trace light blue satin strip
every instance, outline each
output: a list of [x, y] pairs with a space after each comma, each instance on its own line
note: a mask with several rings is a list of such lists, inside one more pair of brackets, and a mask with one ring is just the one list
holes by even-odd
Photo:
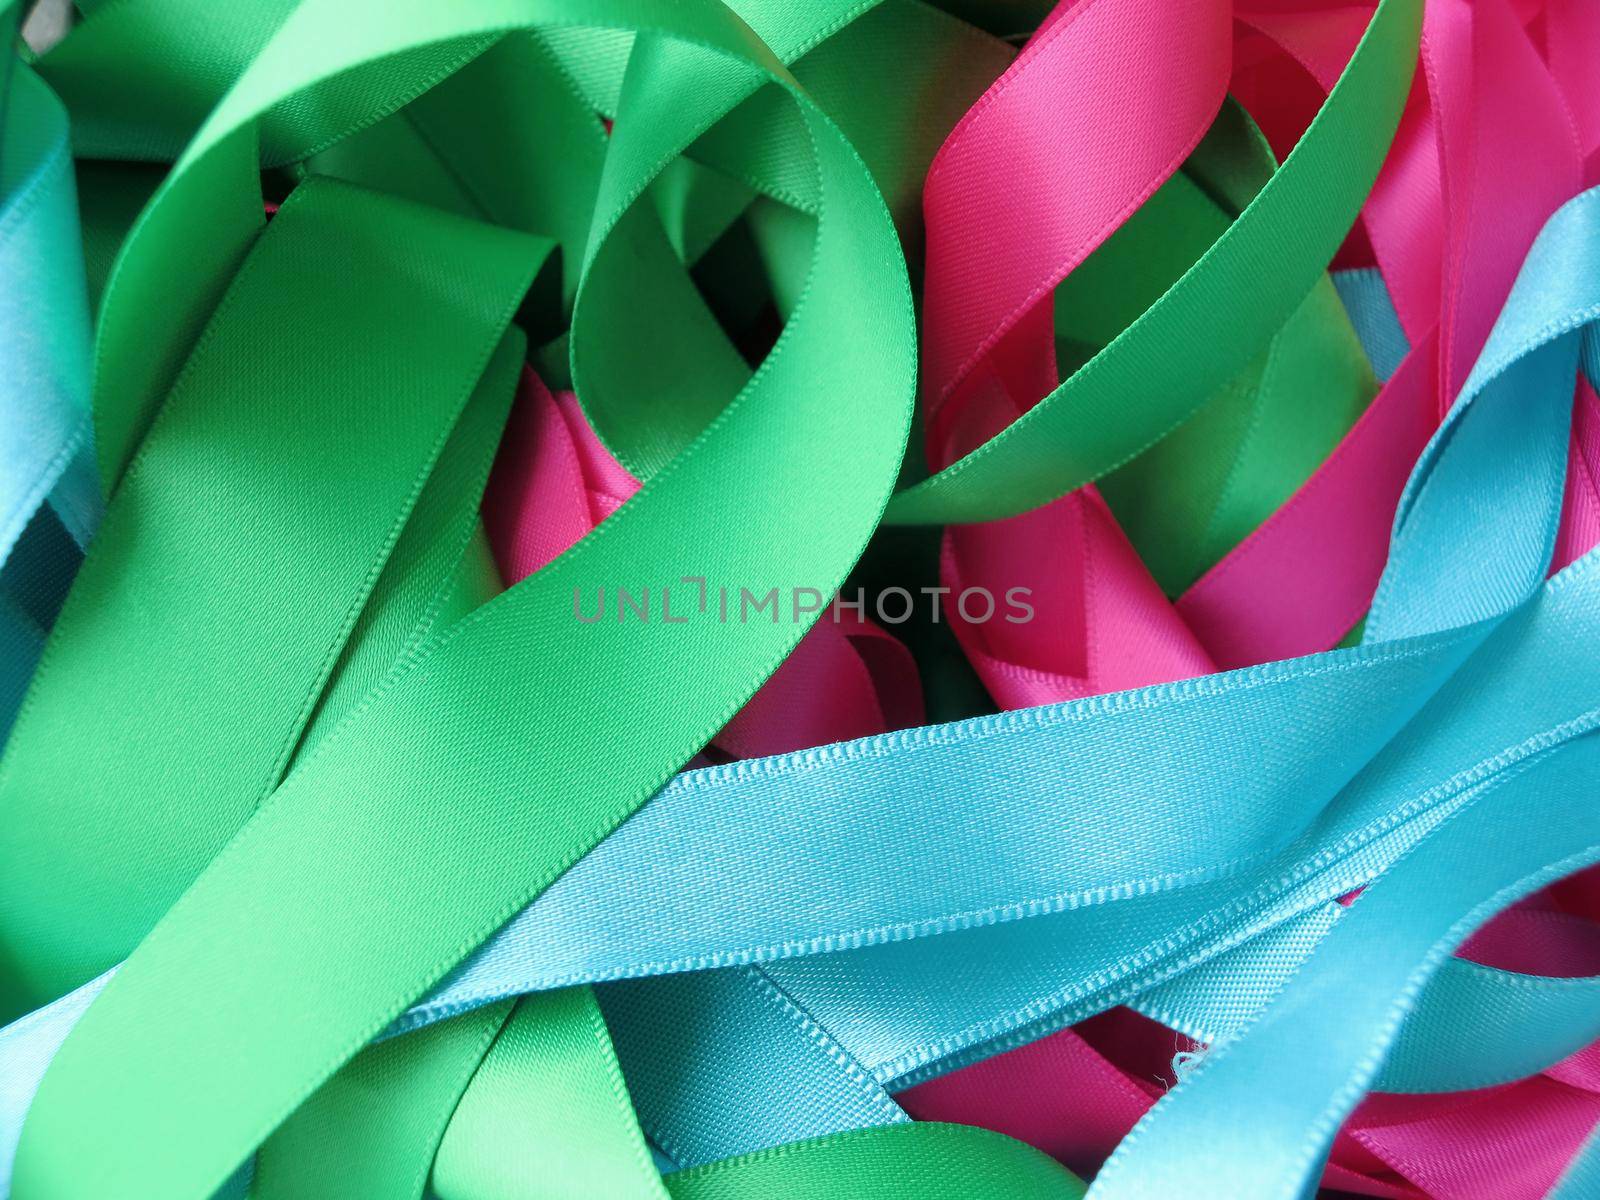
[[[1171, 1196], [1199, 1179], [1225, 1180], [1229, 1196], [1245, 1200], [1302, 1196], [1315, 1182], [1339, 1125], [1375, 1079], [1422, 987], [1477, 924], [1540, 885], [1600, 858], [1600, 812], [1592, 802], [1600, 771], [1600, 743], [1590, 735], [1600, 720], [1600, 686], [1581, 688], [1591, 710], [1482, 782], [1433, 833], [1391, 867], [1333, 929], [1254, 1024], [1205, 1056], [1203, 1063], [1157, 1105], [1118, 1148], [1090, 1189], [1095, 1200], [1152, 1200]], [[1386, 572], [1369, 631], [1427, 626], [1416, 614], [1428, 575], [1436, 588], [1458, 586], [1446, 610], [1467, 617], [1499, 603], [1542, 566], [1518, 547], [1487, 557], [1509, 531], [1503, 507], [1539, 506], [1534, 490], [1502, 475], [1500, 489], [1475, 492], [1482, 464], [1500, 455], [1516, 465], [1534, 448], [1513, 438], [1519, 410], [1538, 415], [1569, 389], [1578, 363], [1574, 332], [1600, 317], [1600, 196], [1599, 189], [1564, 205], [1542, 232], [1463, 396], [1483, 395], [1477, 426], [1454, 411], [1430, 447], [1433, 471], [1415, 476], [1402, 503], [1394, 550], [1410, 570]], [[1469, 504], [1482, 570], [1468, 572], [1463, 555], [1438, 542], [1441, 503]]]
[[[89, 318], [77, 224], [77, 211], [65, 112], [52, 93], [26, 65], [11, 61], [5, 79], [4, 123], [0, 128], [0, 275], [8, 284], [0, 293], [0, 422], [6, 436], [0, 440], [0, 741], [6, 734], [42, 645], [42, 632], [34, 613], [42, 583], [8, 562], [47, 501], [81, 547], [100, 515], [97, 483], [87, 465], [89, 445]], [[13, 14], [0, 15], [9, 26]]]
[[1600, 1197], [1600, 1125], [1586, 1140], [1549, 1195], [1546, 1200], [1591, 1200], [1595, 1197]]
[[[1178, 1086], [1164, 1097], [1119, 1146], [1090, 1189], [1092, 1200], [1168, 1200], [1175, 1195], [1224, 1194], [1232, 1200], [1292, 1200], [1314, 1187], [1337, 1129], [1371, 1084], [1419, 988], [1476, 925], [1530, 891], [1600, 859], [1600, 811], [1592, 801], [1600, 767], [1600, 739], [1582, 735], [1487, 782], [1463, 809], [1369, 889], [1261, 1017], [1235, 1040], [1211, 1049]], [[1225, 1181], [1225, 1191], [1195, 1192], [1195, 1180]]]
[[[1592, 687], [1597, 661], [1572, 647], [1600, 645], [1600, 571], [1587, 562], [1494, 639], [1502, 670], [1494, 670], [1489, 654], [1474, 660], [1418, 721], [1377, 758], [1273, 869], [1208, 885], [976, 931], [906, 942], [876, 950], [771, 964], [770, 972], [883, 1080], [904, 1084], [1017, 1043], [1131, 998], [1152, 985], [1370, 881], [1458, 800], [1462, 787], [1481, 773], [1485, 747], [1515, 745], [1573, 717], [1572, 688]], [[835, 1021], [848, 1021], [849, 1034], [839, 1034]]]
[[[7, 114], [0, 146], [0, 269], [9, 284], [0, 294], [0, 418], [7, 435], [0, 443], [0, 562], [4, 561], [39, 505], [56, 489], [87, 440], [89, 425], [89, 316], [78, 235], [76, 203], [65, 112], [52, 93], [26, 65], [15, 63], [10, 74]], [[94, 498], [73, 495], [64, 506], [70, 524], [79, 524], [92, 513]]]
[[[470, 999], [481, 981], [516, 972], [542, 987], [846, 950], [1198, 888], [1206, 881], [1241, 877], [1302, 837], [1327, 802], [1398, 729], [1475, 637], [1454, 635], [1397, 653], [1345, 650], [1318, 664], [1284, 664], [1112, 697], [870, 739], [792, 756], [685, 773], [526, 910], [442, 987], [441, 996]], [[1231, 748], [1281, 728], [1280, 753], [1258, 773], [1248, 771]], [[1371, 700], [1359, 714], [1346, 710], [1352, 692]], [[1127, 796], [1140, 796], [1139, 812], [1126, 812]]]
[[[786, 997], [758, 966], [617, 983], [596, 989], [641, 1123], [649, 1135], [679, 1166], [692, 1166], [788, 1142], [846, 1130], [908, 1121], [907, 1115], [849, 1053]], [[737, 1108], [724, 1106], [729, 1096], [738, 1096]]]
[[[1427, 1093], [1481, 1089], [1529, 1077], [1564, 1059], [1600, 1037], [1600, 977], [1565, 978], [1528, 975], [1452, 958], [1430, 979], [1401, 1030], [1372, 1088], [1389, 1093]], [[1136, 998], [1130, 1006], [1206, 1045], [1228, 1040], [1262, 1012], [1293, 973], [1308, 959], [1344, 908], [1329, 903]]]
[[0, 1031], [0, 1199], [8, 1195], [16, 1148], [27, 1109], [52, 1058], [72, 1028], [111, 976], [108, 972], [57, 1001], [18, 1019]]
[[1394, 374], [1410, 347], [1381, 273], [1376, 267], [1332, 272], [1331, 279], [1377, 378], [1385, 382]]

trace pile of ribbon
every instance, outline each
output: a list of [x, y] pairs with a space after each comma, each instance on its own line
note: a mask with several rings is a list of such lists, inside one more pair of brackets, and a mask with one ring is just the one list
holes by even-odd
[[1600, 599], [1600, 5], [1593, 0], [145, 0], [141, 0], [0, 8], [0, 1024], [0, 1195], [29, 1200], [985, 1198], [1531, 1200], [1600, 1197]]

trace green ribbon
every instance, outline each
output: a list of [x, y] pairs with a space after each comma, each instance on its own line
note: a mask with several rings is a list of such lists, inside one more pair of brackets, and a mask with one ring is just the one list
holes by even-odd
[[[743, 584], [836, 587], [876, 523], [904, 447], [915, 365], [909, 293], [893, 227], [859, 158], [781, 66], [724, 9], [685, 5], [670, 33], [733, 60], [714, 74], [704, 50], [693, 51], [712, 88], [760, 70], [792, 91], [805, 122], [819, 215], [810, 283], [774, 353], [712, 425], [592, 539], [455, 626], [403, 667], [309, 755], [146, 938], [61, 1051], [30, 1114], [16, 1168], [19, 1197], [115, 1190], [120, 1196], [204, 1196], [310, 1092], [411, 1000], [646, 797], [714, 732], [788, 652], [802, 625], [594, 624], [575, 636], [569, 605], [573, 586], [675, 578], [684, 571], [680, 545], [694, 548], [705, 576]], [[178, 234], [170, 214], [190, 212], [211, 189], [245, 193], [254, 168], [254, 118], [321, 80], [327, 98], [359, 94], [379, 111], [410, 91], [421, 46], [452, 44], [534, 18], [655, 26], [659, 8], [618, 1], [579, 6], [485, 1], [441, 10], [415, 0], [402, 7], [314, 4], [301, 6], [210, 118], [135, 228], [108, 290], [104, 321], [140, 244]], [[600, 188], [602, 214], [576, 305], [574, 359], [580, 359], [586, 290], [626, 264], [607, 257], [609, 238], [660, 164], [675, 132], [667, 121], [631, 139], [620, 121]], [[170, 989], [246, 910], [266, 913], [237, 969], [201, 1009], [170, 1011]], [[368, 220], [375, 257], [351, 277], [383, 278], [394, 254], [432, 266], [439, 296], [482, 300], [483, 287], [457, 283], [455, 256], [421, 254], [420, 235]], [[349, 355], [361, 351], [336, 307], [318, 304], [319, 286], [302, 286], [298, 344], [319, 339]], [[575, 710], [598, 714], [582, 737], [529, 742], [529, 730], [556, 729]], [[108, 1132], [92, 1155], [62, 1152], [85, 1121]], [[663, 714], [646, 727], [608, 701], [624, 691]], [[297, 981], [292, 1012], [272, 996], [280, 979]], [[113, 1058], [127, 1085], [107, 1086], [104, 1071]], [[870, 342], [849, 335], [869, 323], [881, 332]], [[408, 364], [436, 353], [418, 346], [399, 360]], [[502, 701], [486, 710], [467, 700], [487, 693]], [[245, 1046], [233, 1034], [242, 1022], [257, 1030]], [[244, 351], [262, 332], [234, 330]], [[692, 669], [700, 684], [686, 693], [680, 679]], [[116, 1093], [117, 1119], [102, 1112]], [[759, 500], [760, 524], [744, 519]]]

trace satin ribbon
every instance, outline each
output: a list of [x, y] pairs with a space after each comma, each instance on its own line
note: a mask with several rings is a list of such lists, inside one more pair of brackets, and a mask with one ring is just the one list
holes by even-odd
[[[683, 433], [673, 434], [670, 429], [667, 431], [668, 435], [663, 445], [664, 444], [669, 446], [672, 445], [675, 437], [681, 438], [682, 434]], [[208, 303], [204, 297], [201, 298], [193, 302], [196, 306], [196, 310], [198, 311], [207, 307]], [[604, 428], [605, 424], [603, 415], [605, 411], [603, 404], [601, 407], [597, 407], [596, 412], [602, 415], [602, 427]], [[587, 385], [586, 390], [592, 391], [596, 390], [597, 385], [591, 379]], [[731, 378], [736, 372], [731, 369], [732, 365], [730, 360], [730, 369], [729, 374]], [[659, 436], [659, 431], [652, 431], [650, 436]], [[599, 385], [599, 389], [603, 394], [604, 390], [604, 385]], [[584, 311], [580, 303], [580, 312]], [[591, 309], [588, 311], [598, 311], [595, 309]], [[631, 232], [628, 236], [634, 236]], [[671, 61], [669, 59], [662, 61]], [[1446, 655], [1446, 659], [1450, 656]], [[239, 211], [243, 211], [241, 208]], [[653, 809], [656, 806], [652, 806]]]
[[[0, 678], [0, 735], [9, 728], [70, 573], [99, 516], [99, 496], [85, 464], [89, 445], [88, 378], [88, 317], [74, 216], [75, 202], [64, 110], [32, 70], [7, 56], [0, 142], [0, 270], [9, 282], [0, 301], [0, 328], [7, 368], [0, 386], [0, 419], [7, 432], [0, 446], [0, 644], [4, 649]], [[0, 20], [9, 25], [16, 13], [8, 11]]]

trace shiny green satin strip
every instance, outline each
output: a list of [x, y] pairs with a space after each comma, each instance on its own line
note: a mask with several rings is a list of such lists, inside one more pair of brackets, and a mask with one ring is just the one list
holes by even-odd
[[[875, 524], [903, 446], [914, 371], [909, 297], [893, 230], [862, 166], [835, 129], [796, 92], [815, 156], [820, 217], [810, 287], [773, 356], [710, 430], [589, 541], [455, 627], [320, 745], [139, 948], [62, 1049], [31, 1111], [17, 1165], [18, 1196], [72, 1194], [112, 1186], [122, 1196], [202, 1196], [345, 1058], [657, 786], [724, 721], [792, 646], [798, 625], [588, 625], [574, 638], [569, 605], [573, 586], [676, 577], [684, 568], [679, 545], [694, 547], [707, 575], [766, 589], [800, 577], [834, 588]], [[390, 52], [529, 20], [658, 21], [660, 8], [619, 1], [579, 5], [480, 1], [452, 6], [305, 4], [222, 105], [132, 236], [124, 258], [165, 226], [176, 196], [223, 186], [250, 161], [249, 117], [314, 81], [362, 60], [385, 60], [359, 82], [388, 97], [408, 90], [381, 72], [410, 66]], [[260, 914], [249, 946], [204, 1010], [170, 1011], [170, 998], [244, 909]], [[711, 45], [794, 89], [786, 74], [720, 8], [695, 5], [676, 10], [676, 33]], [[569, 744], [528, 738], [578, 708], [600, 714], [585, 739]], [[607, 167], [648, 179], [649, 145], [630, 146], [620, 121]], [[608, 703], [626, 673], [634, 701], [662, 714], [648, 729]], [[66, 1151], [84, 1121], [107, 1131], [92, 1155]], [[640, 189], [624, 173], [601, 202], [629, 205]], [[870, 349], [844, 334], [871, 322], [882, 334]], [[293, 1013], [275, 998], [280, 979], [295, 980]], [[703, 685], [686, 698], [680, 677], [692, 664]], [[502, 702], [485, 710], [461, 699], [488, 693]], [[242, 1020], [259, 1032], [244, 1046], [232, 1034]], [[614, 269], [592, 250], [589, 270]], [[117, 1119], [98, 1112], [116, 1093]]]
[[304, 755], [341, 721], [383, 678], [438, 630], [445, 628], [503, 590], [478, 510], [522, 363], [514, 351], [523, 344], [513, 327], [492, 360], [484, 378], [434, 469], [348, 640], [334, 675], [319, 701], [296, 756]]
[[[934, 1123], [913, 1123], [866, 1129], [762, 1151], [666, 1176], [673, 1200], [822, 1200], [840, 1196], [867, 1196], [883, 1200], [1081, 1200], [1086, 1186], [1053, 1159], [1025, 1144], [980, 1128]], [[840, 1180], [850, 1180], [853, 1190], [839, 1191]]]
[[[50, 640], [0, 767], [0, 802], [9, 816], [0, 832], [0, 928], [11, 962], [0, 1003], [12, 1015], [51, 999], [110, 966], [143, 936], [277, 783], [375, 581], [547, 244], [324, 180], [295, 193], [238, 276], [118, 492]], [[480, 288], [481, 300], [445, 308], [430, 303], [429, 240], [434, 255], [453, 255]], [[417, 271], [378, 289], [365, 273], [375, 234], [418, 247]], [[351, 346], [315, 345], [319, 313], [336, 313]], [[417, 369], [397, 374], [380, 363], [409, 346]], [[319, 279], [318, 308], [305, 303], [306, 281]], [[501, 370], [501, 412], [514, 376]]]
[[[534, 32], [511, 34], [390, 117], [327, 146], [296, 167], [301, 173], [330, 174], [466, 215], [554, 238], [561, 251], [563, 305], [571, 307], [588, 236], [607, 140], [598, 116], [584, 105], [559, 65]], [[535, 342], [555, 331], [529, 330]]]
[[[508, 37], [402, 112], [314, 157], [313, 167], [463, 211], [487, 215], [514, 227], [543, 228], [549, 215], [537, 210], [539, 171], [561, 179], [560, 195], [592, 202], [581, 178], [573, 179], [574, 156], [553, 156], [549, 135], [552, 97], [531, 95], [541, 84], [531, 71], [537, 39]], [[926, 104], [884, 130], [884, 104], [856, 105], [857, 130], [876, 162], [889, 179], [902, 211], [915, 212], [919, 180], [939, 135], [1010, 57], [1007, 49], [915, 2], [887, 5], [867, 28], [872, 37], [852, 39], [849, 54], [832, 54], [833, 63], [806, 63], [804, 73], [842, 99], [853, 82], [861, 55], [872, 56], [883, 47], [913, 44], [929, 50], [926, 58], [896, 59], [928, 70], [941, 61], [958, 69], [944, 72], [942, 116], [930, 122]], [[296, 1131], [317, 1122], [356, 1124], [369, 1113], [339, 1103], [347, 1089], [332, 1084], [279, 1135], [291, 1138], [300, 1152], [293, 1156], [273, 1151], [277, 1139], [268, 1145], [276, 1169], [262, 1178], [283, 1187], [285, 1178], [312, 1180], [348, 1179], [355, 1189], [379, 1184], [320, 1160], [319, 1147], [338, 1157], [341, 1140], [300, 1138]], [[506, 181], [501, 143], [507, 130], [521, 127], [514, 118], [528, 111], [539, 112], [539, 136], [529, 144], [543, 153], [526, 155], [525, 174]], [[114, 42], [121, 29], [108, 36], [104, 27], [90, 27], [101, 39], [81, 41], [56, 63], [61, 85], [80, 91], [95, 73], [87, 67], [95, 49]], [[192, 43], [195, 29], [180, 3], [149, 7], [151, 22], [165, 21]], [[484, 98], [518, 96], [516, 108], [501, 121], [484, 121]], [[448, 172], [427, 175], [428, 157], [413, 150], [423, 145], [451, 164]], [[377, 664], [383, 657], [371, 652], [371, 638], [352, 638], [356, 652]], [[233, 11], [229, 17], [260, 22], [272, 13], [261, 9]], [[368, 1081], [375, 1076], [362, 1055], [348, 1072]], [[437, 186], [440, 181], [472, 180], [471, 195]], [[759, 134], [760, 121], [746, 114], [741, 121], [741, 137]], [[337, 692], [348, 692], [351, 675], [342, 665], [332, 684]], [[892, 71], [876, 78], [889, 95], [902, 82]], [[409, 1110], [411, 1098], [399, 1093], [392, 1098], [402, 1113]], [[582, 140], [583, 121], [567, 119], [561, 128], [575, 130]], [[358, 1130], [350, 1130], [351, 1145], [370, 1145]], [[387, 1048], [370, 1054], [392, 1062], [396, 1052]], [[510, 71], [516, 71], [516, 89], [504, 87]], [[898, 137], [902, 126], [915, 126], [912, 137]], [[206, 34], [217, 35], [216, 22], [207, 18]], [[905, 95], [923, 94], [925, 87], [905, 87]], [[395, 1128], [410, 1128], [402, 1115], [394, 1121]], [[485, 186], [491, 189], [490, 202], [480, 203]], [[809, 244], [799, 246], [799, 257], [809, 257]], [[472, 1046], [458, 1043], [458, 1051], [472, 1052]], [[418, 188], [417, 177], [435, 181]], [[947, 86], [962, 79], [969, 81], [962, 87]], [[824, 42], [817, 56], [836, 43]], [[171, 69], [171, 55], [161, 60]], [[324, 711], [341, 707], [329, 702]], [[153, 24], [143, 29], [150, 38]]]
[[461, 1099], [434, 1161], [431, 1187], [440, 1200], [530, 1200], [535, 1196], [555, 1198], [614, 1197], [618, 1200], [665, 1200], [667, 1195], [633, 1111], [603, 1018], [589, 987], [535, 994], [522, 998]]
[[[568, 70], [551, 71], [545, 43], [562, 43], [561, 67], [570, 69], [575, 48], [608, 45], [606, 30], [509, 34], [409, 105], [363, 130], [359, 107], [337, 92], [273, 115], [268, 161], [312, 152], [308, 167], [480, 218], [557, 237], [566, 257], [565, 286], [569, 293], [577, 277], [601, 153], [598, 125], [571, 92]], [[891, 207], [908, 248], [920, 246], [920, 182], [943, 134], [1011, 59], [1011, 48], [918, 0], [836, 0], [799, 6], [782, 0], [741, 0], [732, 7], [755, 27], [858, 147]], [[245, 65], [287, 14], [285, 0], [266, 0], [217, 11], [202, 0], [128, 0], [107, 7], [47, 57], [42, 68], [74, 109], [81, 151], [100, 155], [172, 157], [230, 76]], [[672, 355], [696, 365], [680, 394], [643, 396], [621, 408], [601, 378], [579, 392], [608, 445], [642, 478], [672, 458], [737, 389], [747, 372], [676, 262], [660, 246], [637, 272], [623, 302], [590, 305], [606, 326], [610, 351], [630, 353], [665, 385], [681, 379]], [[681, 149], [711, 166], [710, 189], [745, 189], [793, 200], [809, 186], [793, 167], [806, 136], [775, 88], [754, 92], [746, 81], [712, 104], [691, 96], [702, 116], [679, 125]], [[170, 341], [182, 346], [189, 303], [204, 312], [210, 292], [199, 290], [192, 300], [172, 291], [218, 287], [232, 267], [221, 261], [178, 281], [147, 277], [133, 264], [106, 317], [100, 377], [124, 382], [98, 392], [99, 445], [108, 480], [141, 434], [155, 393], [128, 381], [157, 386], [170, 366], [150, 356], [166, 351], [121, 340], [140, 295], [157, 299], [179, 318]], [[689, 234], [670, 193], [655, 196], [670, 240], [691, 259], [704, 249], [705, 230]], [[604, 112], [616, 113], [626, 56], [602, 55]], [[810, 255], [804, 248], [776, 267], [802, 271]], [[212, 230], [207, 239], [222, 246], [242, 232]], [[724, 222], [748, 201], [735, 195]], [[654, 290], [655, 300], [636, 295], [639, 285]]]
[[1422, 0], [1382, 0], [1352, 59], [1300, 142], [1236, 221], [1156, 303], [1059, 388], [994, 438], [942, 471], [896, 496], [884, 518], [891, 523], [958, 523], [995, 519], [1027, 511], [1122, 466], [1165, 435], [1259, 355], [1317, 281], [1355, 220], [1394, 133], [1416, 67]]
[[[821, 87], [830, 112], [841, 112], [853, 144], [862, 148], [892, 206], [900, 213], [917, 213], [921, 178], [943, 132], [1009, 59], [1011, 51], [913, 0], [893, 0], [870, 10], [849, 27], [849, 35], [827, 39], [800, 59], [796, 75]], [[637, 313], [648, 313], [652, 321], [629, 335], [608, 340], [607, 364], [617, 364], [629, 353], [637, 353], [637, 371], [676, 380], [701, 393], [716, 372], [706, 369], [725, 342], [720, 331], [705, 322], [697, 329], [663, 328], [662, 314], [700, 311], [700, 298], [687, 288], [687, 275], [662, 250], [662, 243], [647, 223], [638, 257], [651, 263], [651, 271], [629, 273], [613, 307], [592, 297], [589, 311], [623, 313], [637, 326]], [[493, 132], [475, 116], [484, 110], [476, 89], [468, 88], [493, 61], [512, 50], [513, 38], [507, 38], [444, 84], [419, 99], [401, 113], [353, 140], [359, 141], [404, 120], [419, 126], [424, 122], [411, 114], [428, 105], [427, 123], [493, 144]], [[412, 1101], [406, 1096], [374, 1097], [372, 1105], [362, 1110], [324, 1104], [321, 1092], [292, 1117], [283, 1134], [305, 1124], [324, 1130], [342, 1122], [352, 1143], [365, 1146], [382, 1137], [384, 1128], [407, 1128], [404, 1116], [390, 1117], [389, 1103], [406, 1113]], [[369, 1194], [363, 1188], [400, 1196], [388, 1174], [366, 1182], [341, 1169], [337, 1139], [325, 1138], [309, 1144], [323, 1153], [302, 1153], [290, 1169], [300, 1191], [284, 1191], [285, 1196], [338, 1186], [353, 1195]], [[716, 140], [702, 137], [691, 148], [699, 160], [732, 162], [736, 157], [727, 146], [760, 145], [760, 124], [782, 95], [771, 89], [757, 96], [717, 127]], [[737, 184], [731, 207], [716, 207], [733, 181], [685, 158], [677, 162], [676, 185], [700, 189], [702, 206], [736, 215], [751, 194]], [[687, 234], [688, 208], [662, 209], [669, 194], [657, 185], [652, 192], [674, 251], [682, 261], [697, 257], [707, 234]], [[664, 454], [670, 456], [705, 417], [695, 415], [694, 392], [680, 399], [656, 395], [637, 419], [641, 429], [664, 412], [676, 412], [685, 420], [676, 438], [666, 441]], [[509, 1188], [522, 1175], [548, 1184], [548, 1174], [528, 1174], [524, 1154], [513, 1154], [504, 1162], [481, 1148], [471, 1159]], [[487, 157], [466, 168], [455, 142], [440, 137], [431, 142], [460, 169], [451, 177], [486, 178], [496, 165]], [[907, 107], [907, 97], [926, 96], [926, 86], [908, 86], [907, 75], [930, 71], [943, 63], [939, 104]], [[875, 75], [879, 94], [859, 96], [862, 60], [875, 60], [890, 47], [896, 47], [895, 68]], [[676, 292], [654, 303], [641, 303], [638, 290], [652, 282], [677, 287]], [[811, 251], [809, 233], [780, 260], [803, 267]], [[426, 1145], [394, 1145], [394, 1161], [400, 1165], [428, 1152]], [[731, 392], [746, 372], [737, 360], [725, 359], [724, 387]], [[596, 1161], [630, 1161], [626, 1143], [602, 1152], [594, 1139]], [[354, 1072], [369, 1075], [363, 1061], [369, 1054], [394, 1053], [386, 1047], [360, 1055], [335, 1080]], [[786, 57], [812, 44], [815, 35], [800, 34], [782, 47]], [[661, 370], [665, 356], [689, 350], [683, 371]], [[757, 188], [763, 186], [757, 170], [746, 173]], [[918, 223], [900, 220], [902, 237]], [[920, 49], [921, 55], [899, 56], [908, 46]], [[482, 1066], [485, 1073], [494, 1074], [493, 1056]], [[748, 4], [741, 6], [753, 21], [759, 15]], [[453, 1134], [445, 1146], [460, 1145], [462, 1138]], [[446, 1162], [464, 1161], [442, 1149]], [[771, 168], [770, 155], [754, 166]], [[563, 1087], [559, 1074], [547, 1086]], [[652, 107], [638, 99], [634, 102], [648, 112]], [[571, 1194], [612, 1194], [577, 1190]], [[476, 1081], [471, 1096], [483, 1092]], [[500, 79], [502, 97], [510, 91]], [[613, 319], [613, 330], [626, 324]], [[481, 1104], [468, 1111], [485, 1112]], [[560, 1013], [546, 1014], [547, 1023]]]
[[[720, 329], [685, 271], [673, 269], [676, 261], [652, 211], [641, 207], [629, 211], [611, 232], [613, 252], [629, 254], [637, 267], [630, 275], [604, 274], [589, 285], [592, 303], [573, 314], [572, 378], [586, 414], [609, 449], [638, 476], [645, 479], [675, 457], [718, 411], [748, 370]], [[692, 150], [720, 169], [815, 219], [815, 184], [793, 164], [802, 162], [806, 133], [774, 92], [758, 95], [753, 76], [730, 76], [715, 87], [705, 85], [704, 50], [684, 42], [644, 36], [636, 39], [617, 98], [618, 112], [674, 113], [675, 122], [648, 121], [657, 153], [663, 160]], [[825, 4], [797, 6], [782, 0], [749, 0], [737, 7], [776, 55], [804, 74], [813, 54], [821, 54], [819, 76], [853, 83], [852, 58], [830, 59], [824, 34], [863, 12], [859, 24], [881, 44], [931, 44], [940, 32], [912, 37], [921, 9], [891, 9], [880, 16], [872, 0], [830, 0]], [[918, 137], [900, 137], [896, 150], [876, 153], [876, 180], [890, 179], [905, 211], [934, 146], [927, 130], [956, 119], [964, 101], [975, 96], [1002, 55], [973, 56], [973, 65], [940, 85], [950, 96], [931, 115], [906, 102], [919, 91], [904, 92], [891, 122], [856, 101], [842, 107], [841, 129], [851, 141], [866, 136], [869, 146], [924, 125]], [[645, 392], [633, 381], [652, 376], [658, 386]], [[585, 355], [583, 346], [604, 344], [605, 354]], [[618, 313], [631, 313], [625, 325], [615, 319]], [[840, 95], [845, 88], [837, 81], [829, 90]]]
[[[437, 1148], [466, 1089], [511, 1012], [510, 1003], [492, 1005], [422, 1031], [367, 1048], [328, 1081], [275, 1132], [258, 1153], [250, 1189], [251, 1200], [334, 1200], [381, 1195], [390, 1200], [424, 1196]], [[346, 657], [306, 740], [309, 745], [344, 716], [370, 685], [436, 630], [448, 627], [503, 590], [476, 512], [500, 426], [486, 439], [465, 418], [431, 479], [346, 652]], [[569, 1014], [553, 1010], [545, 1018], [555, 1021]]]
[[[500, 1033], [513, 1006], [508, 1000], [430, 1027], [425, 1037], [392, 1039], [369, 1050], [325, 1086], [300, 1117], [287, 1122], [258, 1154], [250, 1188], [251, 1200], [338, 1200], [371, 1197], [392, 1200], [423, 1195], [432, 1167], [433, 1151], [485, 1052]], [[374, 1123], [368, 1115], [379, 1105], [384, 1120]]]

